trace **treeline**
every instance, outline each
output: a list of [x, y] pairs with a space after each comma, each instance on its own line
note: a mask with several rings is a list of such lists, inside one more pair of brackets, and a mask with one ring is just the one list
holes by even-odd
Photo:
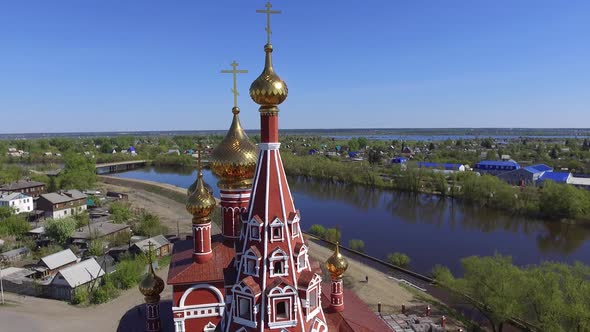
[[282, 154], [287, 175], [311, 177], [319, 181], [325, 181], [335, 183], [341, 183], [416, 193], [426, 193], [447, 196], [484, 207], [488, 207], [516, 214], [553, 220], [568, 219], [583, 221], [590, 221], [590, 192], [573, 186], [546, 181], [542, 187], [528, 186], [523, 188], [510, 185], [493, 176], [486, 175], [480, 176], [472, 172], [458, 172], [447, 175], [433, 171], [409, 167], [405, 170], [395, 166], [382, 167], [378, 166], [371, 166], [365, 162], [344, 162], [320, 156], [299, 156], [286, 153]]
[[467, 257], [462, 260], [463, 277], [456, 277], [445, 267], [437, 266], [433, 271], [433, 276], [438, 283], [452, 290], [463, 300], [469, 304], [486, 318], [494, 332], [500, 332], [511, 319], [516, 318], [533, 325], [539, 330], [549, 332], [590, 331], [590, 267], [579, 262], [573, 265], [549, 262], [534, 266], [518, 267], [512, 264], [511, 258], [498, 255], [492, 257]]

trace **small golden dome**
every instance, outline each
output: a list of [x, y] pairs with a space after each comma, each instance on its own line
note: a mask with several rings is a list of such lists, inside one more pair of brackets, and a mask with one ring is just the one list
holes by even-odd
[[280, 104], [287, 98], [288, 90], [286, 83], [275, 73], [272, 64], [272, 58], [271, 54], [273, 50], [272, 45], [266, 43], [265, 48], [266, 56], [264, 69], [260, 76], [251, 84], [249, 92], [254, 102], [262, 106], [275, 106]]
[[214, 149], [210, 157], [210, 165], [213, 173], [221, 179], [220, 186], [226, 187], [241, 183], [245, 180], [251, 180], [254, 176], [257, 159], [257, 148], [250, 140], [242, 128], [238, 115], [240, 111], [238, 107], [232, 108], [233, 120], [231, 126], [222, 142]]
[[187, 201], [186, 206], [187, 211], [193, 215], [193, 223], [208, 222], [208, 218], [213, 211], [216, 206], [216, 202], [211, 192], [207, 188], [203, 180], [202, 170], [199, 168], [198, 176], [196, 184], [195, 189], [189, 196]]
[[139, 289], [141, 293], [145, 296], [147, 301], [157, 302], [159, 299], [159, 294], [164, 290], [165, 286], [164, 281], [159, 277], [155, 273], [150, 262], [149, 270], [146, 274], [142, 280], [139, 285]]
[[348, 266], [348, 262], [346, 258], [340, 254], [339, 249], [339, 243], [336, 243], [336, 248], [334, 253], [326, 262], [326, 267], [334, 279], [341, 277], [343, 273], [347, 270]]

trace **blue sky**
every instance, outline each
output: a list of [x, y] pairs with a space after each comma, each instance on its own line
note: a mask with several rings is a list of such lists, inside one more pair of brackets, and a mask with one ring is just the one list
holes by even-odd
[[[284, 14], [273, 16], [274, 68], [288, 84], [290, 95], [281, 108], [280, 128], [527, 127], [590, 127], [590, 0], [455, 1], [392, 0], [339, 1], [276, 0], [272, 4]], [[157, 0], [24, 0], [0, 2], [0, 133], [31, 132], [225, 129], [229, 126], [232, 102], [231, 75], [220, 74], [234, 59], [251, 72], [239, 77], [241, 121], [246, 128], [259, 128], [257, 107], [247, 95], [248, 86], [262, 70], [265, 17], [254, 10], [264, 8], [264, 0], [169, 1]]]

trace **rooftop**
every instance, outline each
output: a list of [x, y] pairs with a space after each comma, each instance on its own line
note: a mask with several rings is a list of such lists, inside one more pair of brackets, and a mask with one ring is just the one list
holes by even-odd
[[212, 236], [212, 245], [213, 257], [205, 263], [200, 264], [193, 261], [193, 241], [189, 239], [175, 243], [168, 276], [167, 284], [180, 284], [201, 282], [210, 281], [221, 281], [225, 280], [225, 271], [229, 268], [233, 267], [231, 263], [235, 256], [235, 252], [234, 248], [223, 242], [222, 235], [218, 234]]
[[66, 249], [59, 252], [43, 257], [40, 261], [51, 270], [53, 270], [57, 268], [77, 261], [76, 255], [69, 249]]
[[0, 195], [0, 201], [11, 201], [17, 199], [27, 198], [31, 197], [18, 192], [14, 192], [9, 194]]
[[21, 180], [16, 182], [0, 186], [0, 190], [5, 191], [12, 191], [19, 190], [27, 188], [42, 186], [45, 186], [45, 184], [41, 182], [26, 180]]
[[539, 179], [539, 181], [550, 180], [559, 183], [567, 183], [571, 175], [571, 173], [567, 172], [545, 172]]
[[61, 276], [70, 286], [72, 288], [85, 284], [95, 279], [104, 275], [105, 273], [102, 269], [98, 263], [94, 258], [90, 258], [71, 266], [60, 270], [54, 279]]
[[75, 200], [81, 199], [85, 199], [88, 197], [81, 192], [77, 190], [67, 190], [69, 191], [50, 193], [41, 195], [41, 197], [45, 199], [54, 204], [69, 202]]
[[140, 250], [144, 252], [148, 252], [150, 242], [153, 244], [155, 249], [159, 248], [169, 243], [169, 241], [162, 235], [158, 235], [153, 237], [139, 241], [133, 244], [133, 246], [137, 246]]

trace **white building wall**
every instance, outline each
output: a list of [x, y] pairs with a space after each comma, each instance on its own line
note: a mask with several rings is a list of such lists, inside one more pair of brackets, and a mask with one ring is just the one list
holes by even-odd
[[12, 208], [15, 212], [16, 213], [26, 213], [31, 212], [34, 210], [33, 203], [33, 198], [29, 196], [22, 194], [18, 198], [10, 200], [4, 201], [0, 201], [0, 206], [8, 206]]
[[87, 205], [81, 205], [83, 206], [75, 207], [68, 207], [64, 209], [58, 210], [53, 211], [53, 214], [51, 211], [47, 211], [45, 215], [46, 218], [61, 219], [61, 218], [70, 217], [83, 212], [87, 210]]

